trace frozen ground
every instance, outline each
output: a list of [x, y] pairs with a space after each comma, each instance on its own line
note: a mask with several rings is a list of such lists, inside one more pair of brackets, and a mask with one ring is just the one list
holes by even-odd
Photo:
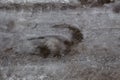
[[[74, 9], [59, 10], [49, 11], [37, 11], [33, 13], [31, 10], [22, 10], [18, 11], [14, 10], [0, 10], [0, 80], [120, 80], [120, 26], [120, 14], [112, 12], [111, 7], [102, 7], [100, 8], [78, 8], [74, 10]], [[56, 24], [62, 24], [60, 23], [65, 23], [76, 26], [77, 27], [81, 30], [84, 36], [83, 42], [82, 42], [74, 49], [75, 51], [72, 56], [70, 55], [60, 58], [62, 59], [50, 58], [44, 59], [39, 56], [29, 54], [32, 52], [32, 45], [30, 41], [28, 39], [32, 37], [42, 36], [50, 34], [53, 35], [53, 34], [65, 36], [66, 38], [70, 38], [70, 36], [66, 30], [56, 31], [55, 29], [49, 28], [52, 26]], [[18, 54], [16, 53], [14, 52], [18, 52]]]

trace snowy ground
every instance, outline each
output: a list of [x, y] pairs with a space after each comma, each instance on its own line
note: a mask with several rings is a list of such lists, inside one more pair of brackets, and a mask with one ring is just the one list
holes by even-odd
[[[0, 10], [0, 64], [0, 80], [120, 80], [120, 26], [120, 14], [112, 12], [111, 8], [106, 7], [103, 7], [99, 8], [79, 8], [74, 10], [70, 9], [65, 10], [43, 11], [45, 12], [39, 11], [35, 12], [34, 14], [29, 10], [27, 11], [23, 10], [19, 11], [11, 10]], [[71, 36], [65, 31], [64, 30], [60, 31], [60, 32], [50, 28], [52, 26], [56, 24], [62, 24], [60, 23], [65, 23], [76, 26], [77, 27], [82, 30], [82, 32], [84, 36], [83, 42], [79, 44], [78, 45], [74, 50], [78, 50], [71, 56], [70, 55], [60, 58], [62, 59], [50, 58], [44, 59], [39, 56], [32, 55], [28, 54], [32, 51], [31, 42], [26, 39], [28, 39], [32, 37], [40, 36], [44, 35], [53, 34], [63, 35], [68, 38]], [[15, 54], [14, 51], [20, 52], [22, 54]]]
[[9, 2], [14, 3], [25, 3], [30, 2], [34, 3], [39, 2], [45, 3], [50, 2], [52, 2], [59, 3], [57, 2], [62, 3], [67, 3], [74, 2], [78, 2], [78, 0], [73, 0], [75, 1], [71, 0], [0, 0], [0, 2], [5, 3]]

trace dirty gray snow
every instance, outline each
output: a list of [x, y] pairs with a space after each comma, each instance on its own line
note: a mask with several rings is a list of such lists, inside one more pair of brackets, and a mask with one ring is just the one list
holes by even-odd
[[[0, 80], [120, 80], [120, 10], [119, 6], [120, 2], [119, 0], [115, 0], [115, 2], [105, 3], [100, 6], [91, 7], [86, 4], [82, 5], [78, 0], [72, 1], [74, 0], [0, 0], [0, 58]], [[72, 27], [71, 29], [67, 27]]]

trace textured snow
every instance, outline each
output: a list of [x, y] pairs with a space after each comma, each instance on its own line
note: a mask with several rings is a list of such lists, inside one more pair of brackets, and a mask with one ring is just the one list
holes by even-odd
[[6, 2], [19, 3], [25, 3], [30, 2], [35, 3], [39, 2], [44, 3], [53, 2], [60, 3], [64, 3], [77, 2], [77, 0], [72, 1], [74, 0], [0, 0], [0, 2], [6, 3]]
[[[120, 80], [120, 14], [118, 13], [114, 13], [111, 9], [111, 8], [106, 7], [102, 7], [100, 8], [80, 8], [73, 10], [74, 9], [60, 10], [43, 11], [38, 11], [33, 14], [31, 11], [23, 10], [18, 11], [12, 10], [0, 10], [0, 80]], [[75, 46], [70, 55], [60, 58], [62, 59], [52, 58], [48, 58], [44, 59], [39, 56], [35, 55], [31, 55], [32, 52], [34, 52], [34, 47], [31, 41], [28, 40], [29, 38], [34, 37], [49, 35], [56, 35], [63, 36], [70, 40], [71, 36], [68, 31], [69, 30], [60, 30], [52, 29], [51, 26], [58, 24], [62, 24], [60, 23], [65, 23], [76, 26], [77, 27], [81, 30], [84, 37], [83, 42], [80, 43], [76, 46]], [[39, 40], [36, 40], [36, 45], [39, 45]], [[9, 24], [12, 23], [11, 25]]]

